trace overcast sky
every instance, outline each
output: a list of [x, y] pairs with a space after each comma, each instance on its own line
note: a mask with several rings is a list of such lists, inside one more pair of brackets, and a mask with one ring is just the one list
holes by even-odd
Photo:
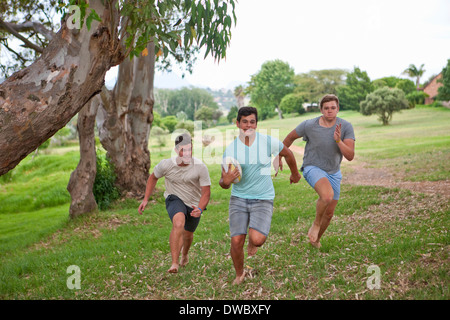
[[[352, 70], [355, 65], [367, 72], [372, 80], [386, 76], [407, 77], [400, 73], [412, 63], [418, 67], [425, 63], [423, 81], [440, 72], [450, 58], [450, 0], [444, 0], [338, 0], [240, 0], [236, 7], [237, 24], [232, 31], [232, 37], [226, 60], [217, 64], [209, 57], [205, 60], [200, 56], [196, 64], [192, 75], [186, 75], [185, 79], [194, 86], [206, 86], [214, 89], [223, 88], [231, 88], [240, 83], [248, 83], [251, 75], [257, 73], [263, 63], [269, 60], [280, 59], [290, 64], [297, 74], [315, 70], [334, 68]], [[159, 73], [155, 75], [155, 86], [158, 87], [158, 79], [163, 79]], [[182, 74], [175, 67], [174, 74]]]

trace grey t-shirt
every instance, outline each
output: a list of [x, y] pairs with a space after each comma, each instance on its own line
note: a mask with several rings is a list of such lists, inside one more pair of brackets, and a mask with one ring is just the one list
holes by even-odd
[[354, 131], [352, 125], [347, 121], [338, 117], [334, 126], [329, 128], [320, 126], [319, 121], [320, 117], [317, 118], [306, 120], [301, 123], [295, 128], [296, 132], [306, 143], [302, 168], [312, 165], [320, 168], [330, 174], [334, 174], [340, 170], [340, 165], [343, 156], [337, 144], [334, 139], [334, 132], [337, 124], [342, 124], [341, 131], [341, 140], [348, 139], [355, 139]]

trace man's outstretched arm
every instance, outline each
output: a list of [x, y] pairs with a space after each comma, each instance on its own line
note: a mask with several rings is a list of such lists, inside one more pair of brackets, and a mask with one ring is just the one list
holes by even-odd
[[298, 183], [298, 182], [301, 178], [301, 176], [298, 170], [298, 169], [295, 157], [292, 152], [288, 147], [284, 146], [280, 153], [279, 154], [281, 160], [281, 157], [285, 157], [287, 163], [290, 169], [291, 173], [290, 180], [291, 184], [294, 183]]
[[[295, 129], [289, 133], [283, 141], [283, 145], [284, 144], [286, 148], [289, 148], [296, 139], [300, 138]], [[280, 153], [278, 160], [278, 167], [276, 171], [276, 176], [278, 173], [278, 169], [282, 171], [283, 169], [282, 158], [284, 155]], [[295, 156], [294, 159], [295, 161]]]
[[143, 200], [138, 209], [139, 214], [143, 215], [142, 214], [148, 202], [148, 200], [150, 196], [153, 192], [155, 188], [158, 178], [155, 177], [154, 173], [152, 173], [148, 179], [147, 182], [145, 195]]

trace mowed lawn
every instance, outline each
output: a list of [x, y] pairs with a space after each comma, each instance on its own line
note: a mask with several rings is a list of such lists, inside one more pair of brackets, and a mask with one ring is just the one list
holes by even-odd
[[[450, 206], [448, 198], [439, 195], [415, 193], [408, 190], [386, 187], [343, 185], [335, 217], [323, 238], [321, 250], [310, 247], [305, 235], [314, 218], [316, 195], [303, 178], [298, 184], [290, 185], [288, 167], [273, 180], [276, 192], [275, 206], [270, 236], [254, 258], [244, 260], [247, 273], [246, 281], [240, 286], [232, 286], [234, 271], [229, 251], [228, 206], [230, 191], [219, 188], [220, 164], [208, 163], [212, 184], [211, 201], [196, 231], [189, 264], [176, 275], [166, 273], [171, 263], [168, 239], [171, 227], [163, 199], [164, 179], [160, 179], [150, 204], [142, 217], [137, 212], [139, 202], [135, 200], [121, 200], [108, 210], [74, 220], [67, 218], [70, 198], [66, 188], [71, 173], [76, 167], [79, 157], [77, 150], [56, 149], [35, 158], [28, 157], [15, 169], [0, 179], [0, 299], [220, 299], [235, 300], [260, 299], [449, 299], [448, 235]], [[355, 162], [363, 162], [373, 167], [399, 171], [401, 178], [410, 181], [437, 181], [450, 179], [450, 109], [418, 107], [395, 115], [390, 126], [382, 126], [375, 116], [365, 117], [356, 112], [342, 111], [338, 115], [354, 124], [357, 141]], [[279, 120], [260, 121], [258, 128], [283, 139], [300, 121], [320, 115], [316, 113]], [[160, 149], [151, 138], [152, 168], [162, 159], [171, 156], [169, 136], [166, 147]], [[80, 289], [70, 289], [66, 284], [71, 275], [70, 266], [78, 266], [80, 270]], [[226, 141], [226, 133], [235, 127], [229, 126], [207, 131]], [[343, 174], [351, 174], [353, 162], [344, 162]], [[373, 287], [377, 269], [379, 273], [379, 289]], [[294, 144], [302, 148], [305, 142], [298, 140]], [[220, 148], [216, 148], [213, 155], [220, 157]], [[296, 154], [300, 165], [302, 159]]]

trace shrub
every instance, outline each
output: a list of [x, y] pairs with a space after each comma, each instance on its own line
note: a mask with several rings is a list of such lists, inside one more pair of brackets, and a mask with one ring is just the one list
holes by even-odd
[[302, 114], [306, 112], [304, 108], [303, 107], [304, 100], [302, 96], [301, 95], [292, 93], [293, 94], [288, 94], [282, 98], [279, 108], [280, 107], [282, 111], [282, 112], [287, 113], [297, 112], [298, 114]]
[[190, 136], [194, 135], [194, 122], [190, 120], [180, 121], [176, 126], [176, 129], [184, 129], [188, 131], [192, 135]]
[[450, 59], [448, 59], [447, 64], [446, 68], [445, 66], [442, 72], [443, 76], [441, 80], [437, 81], [440, 82], [444, 85], [440, 87], [439, 86], [438, 91], [437, 100], [444, 101], [450, 101]]
[[229, 113], [228, 111], [227, 119], [229, 122], [230, 123], [234, 123], [236, 120], [238, 112], [238, 107], [236, 106], [232, 106], [230, 109]]
[[176, 126], [178, 122], [177, 118], [175, 116], [171, 115], [172, 116], [167, 116], [161, 119], [161, 122], [164, 127], [171, 133], [174, 131]]
[[71, 131], [69, 127], [68, 128], [67, 126], [62, 128], [58, 131], [55, 134], [51, 139], [51, 141], [50, 141], [52, 145], [61, 146], [62, 146], [66, 145], [68, 140], [71, 135]]
[[94, 197], [100, 210], [104, 210], [108, 209], [112, 202], [120, 197], [119, 189], [115, 186], [116, 176], [114, 166], [109, 157], [105, 154], [101, 154], [97, 151], [96, 159], [97, 167], [97, 171], [95, 180], [93, 188]]
[[441, 107], [444, 105], [439, 101], [434, 101], [434, 102], [428, 105], [428, 107], [433, 107], [438, 108], [436, 107]]
[[384, 87], [367, 95], [365, 100], [360, 103], [360, 112], [365, 115], [379, 114], [379, 120], [382, 121], [383, 125], [388, 125], [392, 118], [393, 113], [399, 111], [403, 109], [408, 109], [409, 105], [402, 90]]
[[406, 95], [406, 99], [407, 99], [409, 103], [411, 108], [414, 108], [416, 104], [424, 104], [425, 98], [429, 96], [429, 95], [422, 91], [414, 91]]

